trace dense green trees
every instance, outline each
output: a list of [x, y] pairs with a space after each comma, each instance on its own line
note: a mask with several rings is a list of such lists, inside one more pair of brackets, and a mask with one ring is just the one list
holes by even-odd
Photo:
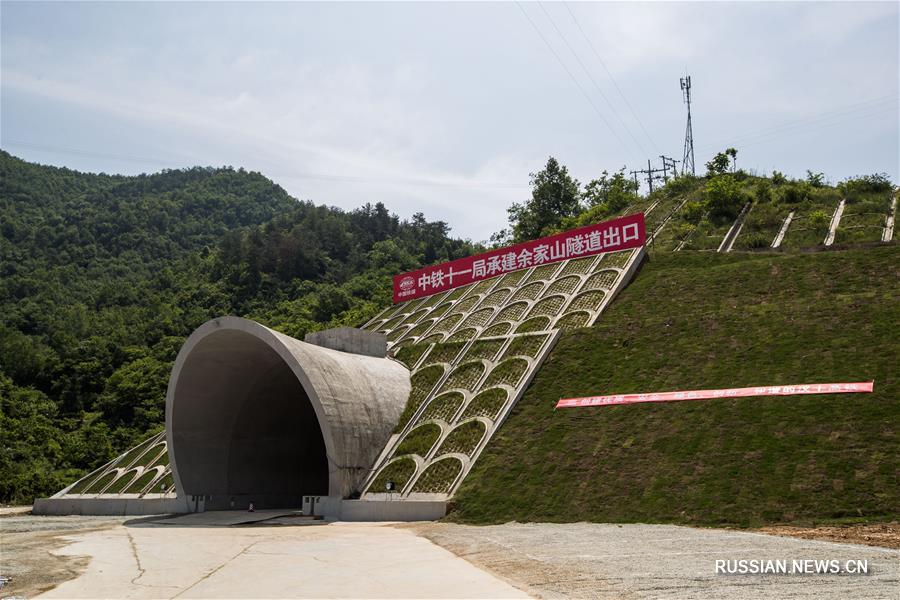
[[607, 171], [603, 172], [600, 178], [591, 181], [582, 189], [578, 180], [570, 176], [567, 168], [551, 156], [542, 170], [531, 174], [532, 191], [530, 200], [522, 203], [515, 203], [508, 209], [510, 230], [504, 230], [493, 236], [492, 240], [498, 245], [534, 239], [577, 226], [599, 222], [610, 215], [623, 209], [637, 200], [638, 186], [634, 181], [625, 177], [624, 168], [611, 174]]
[[[421, 213], [404, 222], [379, 203], [348, 211], [297, 201], [261, 174], [226, 168], [194, 168], [133, 177], [84, 173], [27, 163], [0, 150], [0, 501], [23, 501], [54, 492], [86, 470], [95, 468], [163, 425], [165, 386], [172, 363], [187, 334], [206, 320], [224, 314], [247, 316], [294, 337], [325, 327], [361, 324], [390, 301], [390, 275], [426, 264], [462, 257], [481, 249], [470, 242], [450, 238], [447, 223], [427, 221]], [[660, 198], [686, 198], [684, 208], [674, 225], [687, 232], [712, 220], [729, 221], [752, 196], [756, 215], [764, 205], [799, 205], [840, 193], [858, 207], [881, 201], [892, 185], [883, 174], [854, 178], [835, 189], [773, 175], [771, 182], [726, 170], [733, 155], [724, 153], [725, 169], [706, 178], [680, 177], [653, 192]], [[583, 187], [551, 156], [544, 169], [533, 175], [531, 199], [510, 209], [511, 235], [498, 235], [495, 242], [518, 241], [604, 220], [638, 201], [637, 186], [621, 172], [605, 173]]]
[[565, 218], [577, 216], [582, 210], [580, 199], [581, 194], [579, 182], [568, 174], [568, 169], [551, 156], [542, 170], [531, 174], [532, 198], [524, 203], [514, 203], [508, 210], [510, 222], [512, 226], [512, 241], [517, 242], [534, 239], [558, 229]]
[[450, 238], [447, 223], [427, 221], [421, 213], [403, 222], [379, 203], [348, 212], [296, 200], [262, 175], [229, 168], [197, 168], [130, 177], [88, 174], [31, 164], [0, 151], [0, 501], [25, 501], [57, 491], [87, 469], [95, 468], [162, 425], [166, 384], [171, 365], [185, 337], [202, 322], [222, 314], [246, 315], [295, 337], [330, 325], [359, 325], [390, 301], [390, 275], [429, 262], [458, 258], [476, 250], [471, 243]]

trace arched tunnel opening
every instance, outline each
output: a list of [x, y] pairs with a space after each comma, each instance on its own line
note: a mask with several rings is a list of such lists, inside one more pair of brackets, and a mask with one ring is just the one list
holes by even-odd
[[245, 509], [252, 501], [257, 508], [300, 508], [303, 495], [329, 495], [329, 467], [325, 441], [317, 414], [303, 385], [291, 367], [269, 344], [248, 332], [224, 328], [201, 338], [186, 357], [174, 384], [170, 423], [172, 461], [185, 496], [202, 498], [206, 510]]

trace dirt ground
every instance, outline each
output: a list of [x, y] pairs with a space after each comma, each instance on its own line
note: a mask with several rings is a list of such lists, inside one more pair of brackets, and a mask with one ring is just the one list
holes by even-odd
[[38, 519], [30, 516], [30, 507], [0, 508], [0, 575], [13, 579], [0, 593], [4, 597], [8, 594], [26, 598], [32, 597], [49, 590], [66, 581], [76, 578], [84, 572], [91, 558], [84, 556], [59, 556], [52, 553], [70, 544], [68, 536], [104, 530], [120, 526], [126, 518], [102, 517], [45, 517]]
[[829, 541], [882, 547], [896, 549], [900, 549], [900, 521], [887, 523], [805, 527], [789, 526], [771, 526], [760, 528], [755, 531], [772, 535], [793, 537], [805, 539]]

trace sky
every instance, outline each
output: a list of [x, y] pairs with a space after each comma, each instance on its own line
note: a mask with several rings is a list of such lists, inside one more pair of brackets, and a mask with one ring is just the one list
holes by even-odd
[[607, 171], [661, 166], [659, 154], [682, 159], [686, 112], [678, 79], [690, 73], [696, 172], [719, 150], [738, 148], [737, 166], [768, 174], [774, 169], [802, 178], [810, 168], [834, 183], [853, 175], [885, 172], [897, 183], [900, 159], [898, 113], [900, 3], [894, 2], [431, 3], [51, 2], [1, 2], [0, 13], [0, 147], [26, 160], [93, 172], [132, 174], [199, 165], [243, 167], [263, 173], [298, 198], [347, 209], [381, 201], [404, 219], [420, 211], [430, 220], [447, 220], [454, 235], [482, 241], [506, 225], [506, 208], [530, 196], [529, 177], [553, 155], [584, 183]]

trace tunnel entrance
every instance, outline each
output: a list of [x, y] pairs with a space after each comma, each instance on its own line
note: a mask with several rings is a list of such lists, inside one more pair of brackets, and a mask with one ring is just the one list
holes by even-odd
[[238, 330], [222, 330], [211, 333], [200, 340], [186, 358], [175, 386], [170, 421], [172, 441], [170, 449], [185, 496], [202, 498], [206, 510], [245, 509], [251, 501], [258, 508], [300, 508], [303, 495], [329, 495], [329, 469], [325, 442], [316, 412], [305, 389], [292, 369], [272, 347], [254, 335]]

